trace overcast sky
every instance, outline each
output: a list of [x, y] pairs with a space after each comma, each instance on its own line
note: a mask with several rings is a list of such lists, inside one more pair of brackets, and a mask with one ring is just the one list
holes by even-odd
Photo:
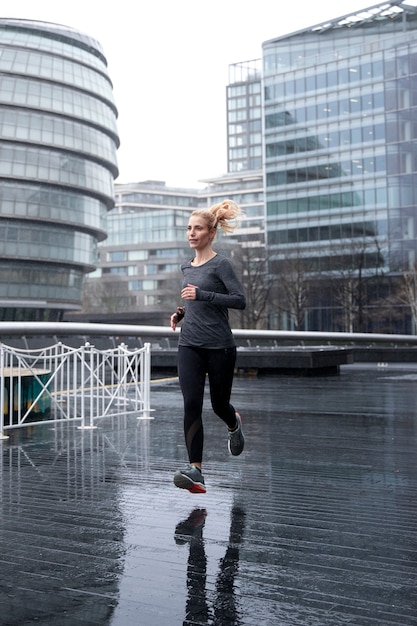
[[150, 179], [166, 181], [167, 185], [198, 187], [198, 180], [223, 175], [226, 171], [226, 105], [225, 96], [229, 64], [260, 58], [262, 42], [337, 17], [375, 5], [371, 0], [296, 0], [212, 0], [208, 2], [196, 0], [119, 0], [115, 2], [100, 0], [14, 0], [9, 3], [2, 3], [0, 16], [48, 21], [73, 27], [93, 37], [100, 42], [105, 51], [119, 114], [118, 123], [121, 145], [118, 154], [120, 173], [117, 183], [126, 183]]

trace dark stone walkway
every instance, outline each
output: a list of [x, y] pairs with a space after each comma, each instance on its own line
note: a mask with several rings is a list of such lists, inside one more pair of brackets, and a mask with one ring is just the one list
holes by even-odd
[[185, 459], [181, 418], [181, 399], [177, 381], [152, 383], [151, 401], [154, 412], [151, 422], [124, 417], [99, 421], [97, 430], [83, 431], [62, 424], [54, 430], [50, 425], [20, 430], [0, 444], [1, 499], [0, 624], [10, 626], [37, 624], [45, 626], [173, 626], [208, 624], [220, 626], [408, 626], [417, 624], [417, 368], [364, 366], [343, 366], [339, 376], [318, 378], [278, 377], [236, 378], [233, 400], [243, 416], [247, 445], [241, 458], [228, 456], [224, 427], [206, 408], [206, 495], [192, 495], [174, 488], [172, 475]]

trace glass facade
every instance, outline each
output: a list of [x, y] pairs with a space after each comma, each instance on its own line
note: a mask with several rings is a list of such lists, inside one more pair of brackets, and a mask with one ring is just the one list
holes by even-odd
[[61, 320], [65, 311], [81, 309], [83, 280], [85, 274], [95, 269], [98, 263], [97, 244], [106, 237], [106, 213], [114, 207], [113, 181], [118, 175], [116, 152], [119, 144], [116, 121], [117, 113], [105, 57], [99, 43], [88, 36], [63, 26], [26, 20], [0, 19], [0, 243], [2, 254], [0, 265], [0, 320]]
[[259, 59], [242, 63], [234, 64], [229, 66], [229, 83], [227, 87], [227, 135], [228, 153], [227, 160], [229, 173], [235, 173], [260, 169], [262, 165], [262, 97], [261, 74], [261, 63]]
[[[272, 269], [290, 258], [302, 257], [306, 266], [318, 275], [337, 271], [345, 265], [349, 250], [362, 249], [365, 258], [362, 267], [367, 274], [378, 271], [393, 275], [412, 269], [417, 259], [417, 8], [404, 2], [388, 2], [356, 14], [263, 43], [264, 119], [264, 156], [267, 242]], [[330, 303], [323, 298], [319, 306], [326, 307]], [[324, 327], [324, 317], [315, 324]]]

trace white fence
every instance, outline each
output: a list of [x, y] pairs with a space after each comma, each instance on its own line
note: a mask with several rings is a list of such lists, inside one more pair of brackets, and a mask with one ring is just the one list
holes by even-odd
[[23, 350], [0, 343], [0, 438], [6, 438], [5, 432], [13, 428], [50, 422], [79, 420], [79, 428], [94, 428], [94, 420], [104, 417], [137, 412], [143, 418], [150, 418], [150, 344], [146, 343], [143, 348], [130, 350], [122, 343], [113, 349], [99, 350], [87, 342], [80, 347], [74, 348], [60, 343], [37, 350]]

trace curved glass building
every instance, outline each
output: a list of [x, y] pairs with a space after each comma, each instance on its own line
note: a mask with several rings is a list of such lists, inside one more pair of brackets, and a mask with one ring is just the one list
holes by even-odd
[[114, 205], [113, 181], [118, 175], [116, 152], [119, 142], [116, 123], [117, 113], [105, 57], [99, 42], [68, 27], [41, 22], [12, 19], [0, 19], [0, 320], [59, 321], [67, 310], [81, 310], [83, 277], [97, 266], [97, 243], [106, 238], [104, 218]]

